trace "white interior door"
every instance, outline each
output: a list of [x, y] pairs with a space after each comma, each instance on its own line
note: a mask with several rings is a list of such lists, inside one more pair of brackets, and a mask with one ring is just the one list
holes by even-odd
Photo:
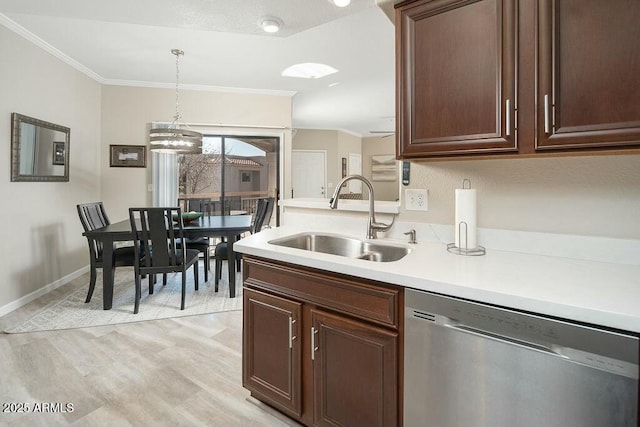
[[299, 198], [305, 197], [308, 198], [326, 198], [326, 151], [322, 150], [292, 150], [292, 197]]
[[[355, 174], [362, 175], [362, 158], [361, 154], [353, 153], [349, 153], [348, 162], [348, 172], [350, 176]], [[358, 180], [352, 180], [348, 182], [348, 188], [350, 193], [362, 193], [362, 182]]]

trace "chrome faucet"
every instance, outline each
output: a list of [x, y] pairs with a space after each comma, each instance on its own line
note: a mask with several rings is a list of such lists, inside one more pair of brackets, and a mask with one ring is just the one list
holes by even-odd
[[336, 209], [338, 206], [339, 195], [342, 187], [345, 183], [351, 180], [360, 180], [368, 187], [369, 193], [369, 215], [367, 233], [366, 239], [377, 239], [377, 231], [386, 231], [391, 228], [395, 220], [395, 213], [391, 223], [389, 224], [380, 223], [375, 220], [374, 205], [374, 190], [370, 181], [361, 175], [351, 175], [342, 179], [337, 185], [330, 202], [330, 209]]

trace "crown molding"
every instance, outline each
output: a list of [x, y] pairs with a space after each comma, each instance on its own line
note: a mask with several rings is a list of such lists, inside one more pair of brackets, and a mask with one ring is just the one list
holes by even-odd
[[100, 83], [104, 83], [105, 79], [93, 71], [67, 55], [28, 30], [18, 24], [5, 15], [0, 12], [0, 24], [44, 50], [73, 68]]
[[311, 131], [315, 130], [322, 131], [333, 131], [340, 132], [351, 135], [357, 137], [361, 138], [365, 137], [361, 134], [357, 132], [343, 128], [327, 127], [314, 127], [298, 126], [294, 126], [294, 129], [307, 130]]
[[[293, 97], [296, 93], [296, 91], [277, 90], [267, 89], [239, 88], [217, 86], [186, 84], [181, 83], [179, 86], [180, 90], [207, 91], [246, 94], [257, 94], [277, 96]], [[102, 83], [106, 85], [119, 86], [144, 87], [152, 88], [175, 89], [175, 83], [168, 83], [141, 81], [124, 80], [114, 79], [103, 79]]]

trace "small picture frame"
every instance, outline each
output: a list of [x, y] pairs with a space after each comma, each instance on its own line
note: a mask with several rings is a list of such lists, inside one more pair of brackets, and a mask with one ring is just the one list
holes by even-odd
[[146, 167], [146, 146], [134, 145], [110, 145], [110, 167], [138, 167], [142, 168]]
[[65, 141], [53, 141], [53, 148], [52, 165], [65, 165]]

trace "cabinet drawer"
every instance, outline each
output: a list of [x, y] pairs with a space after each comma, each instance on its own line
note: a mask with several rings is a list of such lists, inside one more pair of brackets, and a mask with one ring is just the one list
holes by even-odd
[[400, 290], [385, 284], [353, 278], [348, 278], [344, 276], [313, 269], [282, 264], [251, 257], [244, 257], [244, 274], [245, 286], [282, 293], [306, 302], [312, 303], [379, 324], [392, 327], [398, 330], [399, 324], [398, 316], [400, 305]]

